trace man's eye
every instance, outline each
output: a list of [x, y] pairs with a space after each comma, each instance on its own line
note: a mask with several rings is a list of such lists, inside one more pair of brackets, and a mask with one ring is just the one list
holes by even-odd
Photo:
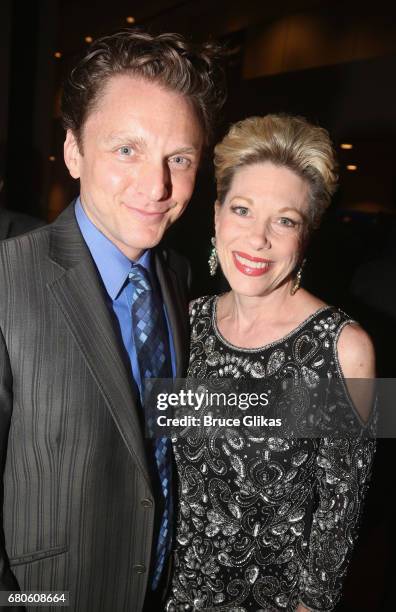
[[249, 210], [247, 207], [241, 206], [232, 206], [231, 208], [234, 213], [240, 216], [244, 217], [248, 215], [249, 214]]
[[132, 147], [130, 146], [124, 145], [118, 149], [121, 155], [124, 156], [131, 156], [133, 151]]
[[191, 160], [187, 158], [180, 155], [178, 155], [169, 159], [169, 162], [174, 165], [180, 167], [184, 168], [188, 168], [191, 164]]

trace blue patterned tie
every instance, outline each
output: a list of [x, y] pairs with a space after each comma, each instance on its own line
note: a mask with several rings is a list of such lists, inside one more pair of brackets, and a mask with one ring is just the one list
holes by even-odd
[[[146, 269], [138, 264], [134, 264], [128, 276], [133, 285], [132, 306], [132, 326], [141, 379], [141, 394], [142, 402], [144, 401], [145, 379], [150, 378], [168, 378], [172, 377], [170, 354], [162, 305], [158, 300], [153, 290]], [[152, 589], [157, 588], [167, 555], [170, 549], [171, 541], [172, 497], [171, 491], [172, 477], [171, 442], [169, 438], [162, 437], [154, 439], [154, 452], [164, 499], [164, 510], [161, 520], [153, 574]]]

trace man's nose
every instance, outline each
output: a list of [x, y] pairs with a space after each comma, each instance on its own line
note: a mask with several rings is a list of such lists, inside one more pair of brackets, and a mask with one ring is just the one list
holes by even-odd
[[171, 193], [170, 173], [167, 165], [162, 163], [144, 163], [140, 168], [137, 188], [138, 192], [142, 194], [151, 201], [160, 201], [168, 199]]

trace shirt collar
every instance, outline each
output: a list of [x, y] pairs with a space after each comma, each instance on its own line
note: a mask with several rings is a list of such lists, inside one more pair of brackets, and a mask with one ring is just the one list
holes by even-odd
[[146, 250], [136, 262], [130, 260], [94, 225], [85, 212], [81, 202], [80, 197], [78, 197], [75, 206], [75, 211], [76, 219], [84, 239], [90, 251], [106, 289], [112, 300], [117, 298], [124, 285], [133, 264], [138, 263], [141, 265], [150, 273], [151, 260], [151, 254], [150, 250]]

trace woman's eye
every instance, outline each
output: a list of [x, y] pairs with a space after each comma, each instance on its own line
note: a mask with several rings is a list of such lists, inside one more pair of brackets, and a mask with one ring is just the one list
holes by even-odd
[[231, 208], [234, 213], [240, 216], [244, 217], [248, 215], [249, 211], [250, 210], [246, 207], [242, 206], [232, 206]]
[[296, 227], [298, 223], [290, 218], [282, 217], [279, 219], [280, 226], [281, 225], [288, 227]]

